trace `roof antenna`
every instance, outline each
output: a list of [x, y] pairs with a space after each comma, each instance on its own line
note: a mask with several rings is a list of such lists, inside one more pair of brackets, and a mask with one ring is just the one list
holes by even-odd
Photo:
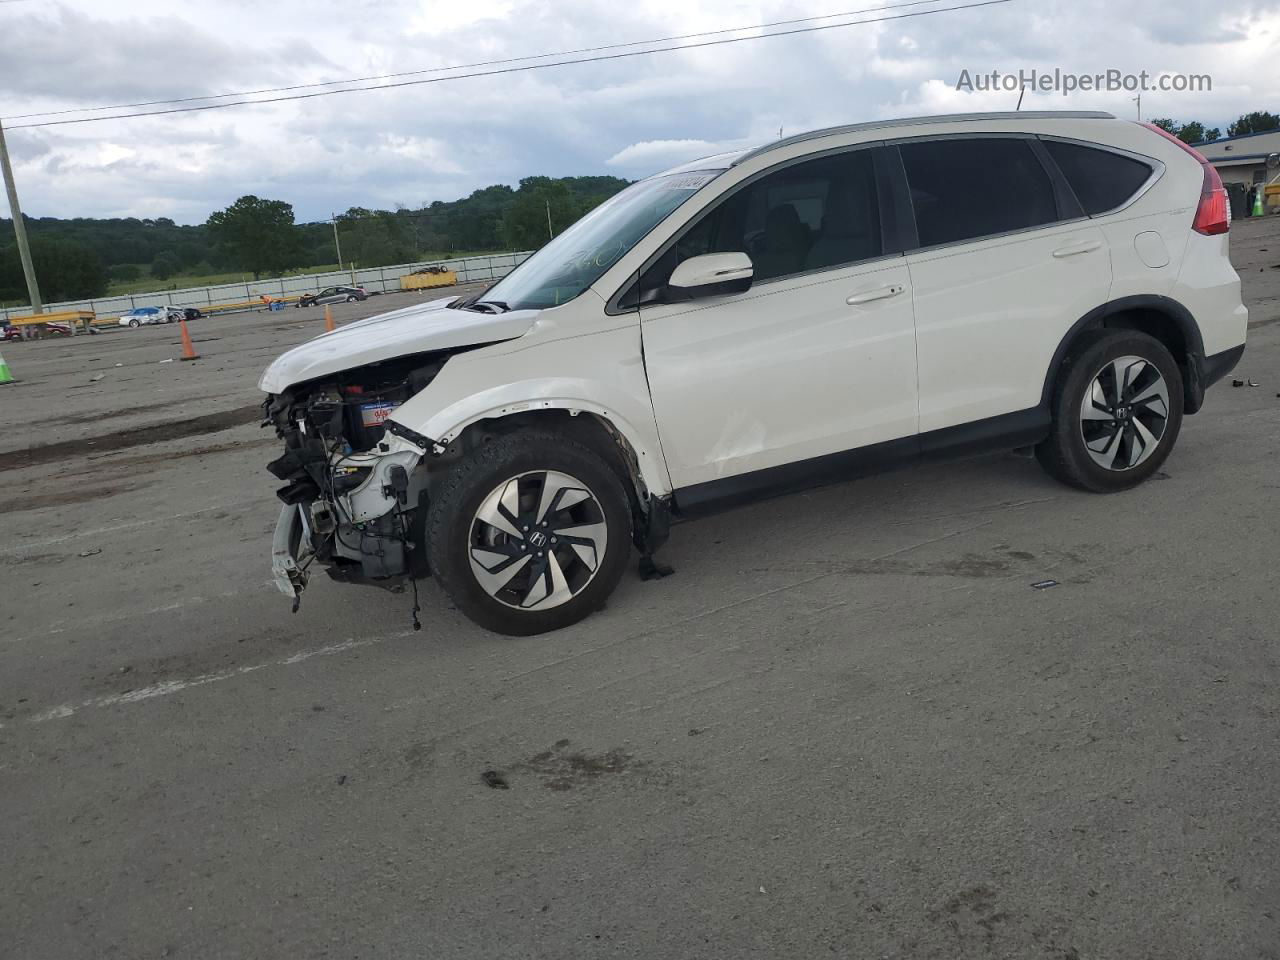
[[1026, 87], [1024, 83], [1020, 88], [1020, 92], [1015, 111], [1016, 112], [1020, 111], [1021, 104], [1022, 104], [1025, 93]]
[[780, 125], [779, 129], [778, 138], [780, 140], [782, 139], [783, 135], [783, 126]]

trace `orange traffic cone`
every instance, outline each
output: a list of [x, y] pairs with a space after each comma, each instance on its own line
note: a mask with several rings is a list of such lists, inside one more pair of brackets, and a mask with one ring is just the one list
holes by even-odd
[[189, 361], [201, 359], [196, 352], [188, 331], [185, 319], [179, 321], [180, 323], [180, 329], [183, 346], [183, 352], [180, 359], [184, 361]]
[[333, 332], [336, 328], [331, 308], [331, 306], [326, 304], [324, 312], [325, 318], [325, 328], [326, 332]]

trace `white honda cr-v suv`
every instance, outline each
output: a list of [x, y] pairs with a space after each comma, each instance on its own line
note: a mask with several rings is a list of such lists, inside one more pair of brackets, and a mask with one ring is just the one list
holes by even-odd
[[594, 210], [481, 295], [414, 306], [343, 327], [285, 353], [262, 376], [266, 412], [287, 447], [269, 469], [286, 484], [272, 555], [276, 580], [295, 603], [314, 563], [338, 580], [399, 586], [408, 578], [435, 576], [460, 609], [485, 628], [530, 635], [572, 623], [601, 606], [620, 578], [634, 543], [646, 575], [663, 571], [651, 559], [674, 519], [916, 458], [1030, 447], [1053, 477], [1093, 492], [1121, 491], [1148, 478], [1170, 454], [1183, 420], [1244, 352], [1247, 314], [1228, 255], [1229, 210], [1218, 174], [1198, 154], [1158, 129], [1097, 113], [1017, 113], [920, 118], [826, 129], [691, 163], [634, 184]]

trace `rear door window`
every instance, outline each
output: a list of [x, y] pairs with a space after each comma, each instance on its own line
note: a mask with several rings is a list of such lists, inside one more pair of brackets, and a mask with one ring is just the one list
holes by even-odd
[[946, 139], [902, 144], [899, 148], [910, 191], [921, 247], [961, 242], [1053, 223], [1059, 218], [1052, 181], [1027, 139], [1010, 137]]
[[1045, 139], [1043, 144], [1064, 175], [1086, 213], [1091, 216], [1102, 214], [1121, 206], [1131, 199], [1152, 175], [1153, 167], [1145, 162], [1105, 150], [1068, 142]]

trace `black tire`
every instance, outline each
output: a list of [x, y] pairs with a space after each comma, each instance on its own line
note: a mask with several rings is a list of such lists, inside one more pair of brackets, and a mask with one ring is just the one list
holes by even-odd
[[360, 299], [354, 295], [350, 295], [346, 300], [347, 303], [352, 303], [356, 302]]
[[[1129, 330], [1110, 330], [1085, 338], [1071, 348], [1059, 372], [1051, 398], [1052, 426], [1050, 436], [1036, 447], [1036, 457], [1046, 472], [1063, 483], [1091, 492], [1106, 493], [1129, 489], [1145, 481], [1162, 466], [1177, 440], [1183, 416], [1183, 379], [1177, 363], [1164, 345], [1148, 334]], [[1094, 381], [1111, 362], [1126, 357], [1136, 357], [1153, 366], [1163, 379], [1168, 399], [1165, 416], [1154, 449], [1133, 466], [1109, 468], [1096, 462], [1087, 445], [1081, 411], [1087, 393], [1093, 389]], [[1121, 418], [1105, 428], [1123, 431], [1125, 423], [1131, 421], [1136, 407], [1121, 405], [1130, 412], [1129, 421]], [[1099, 432], [1097, 443], [1107, 439]], [[1090, 424], [1089, 429], [1103, 430]]]
[[[584, 444], [550, 432], [512, 434], [496, 438], [471, 452], [452, 468], [432, 497], [425, 521], [425, 547], [431, 572], [457, 607], [474, 622], [491, 631], [512, 636], [530, 636], [570, 626], [602, 607], [619, 582], [631, 554], [631, 508], [621, 480], [603, 457]], [[478, 581], [471, 564], [473, 525], [486, 498], [511, 478], [538, 471], [554, 471], [570, 475], [588, 489], [607, 524], [604, 557], [598, 561], [593, 575], [571, 599], [545, 610], [520, 610], [490, 595]]]
[[134, 328], [138, 328], [141, 322], [135, 319], [131, 319], [128, 324], [129, 327]]

